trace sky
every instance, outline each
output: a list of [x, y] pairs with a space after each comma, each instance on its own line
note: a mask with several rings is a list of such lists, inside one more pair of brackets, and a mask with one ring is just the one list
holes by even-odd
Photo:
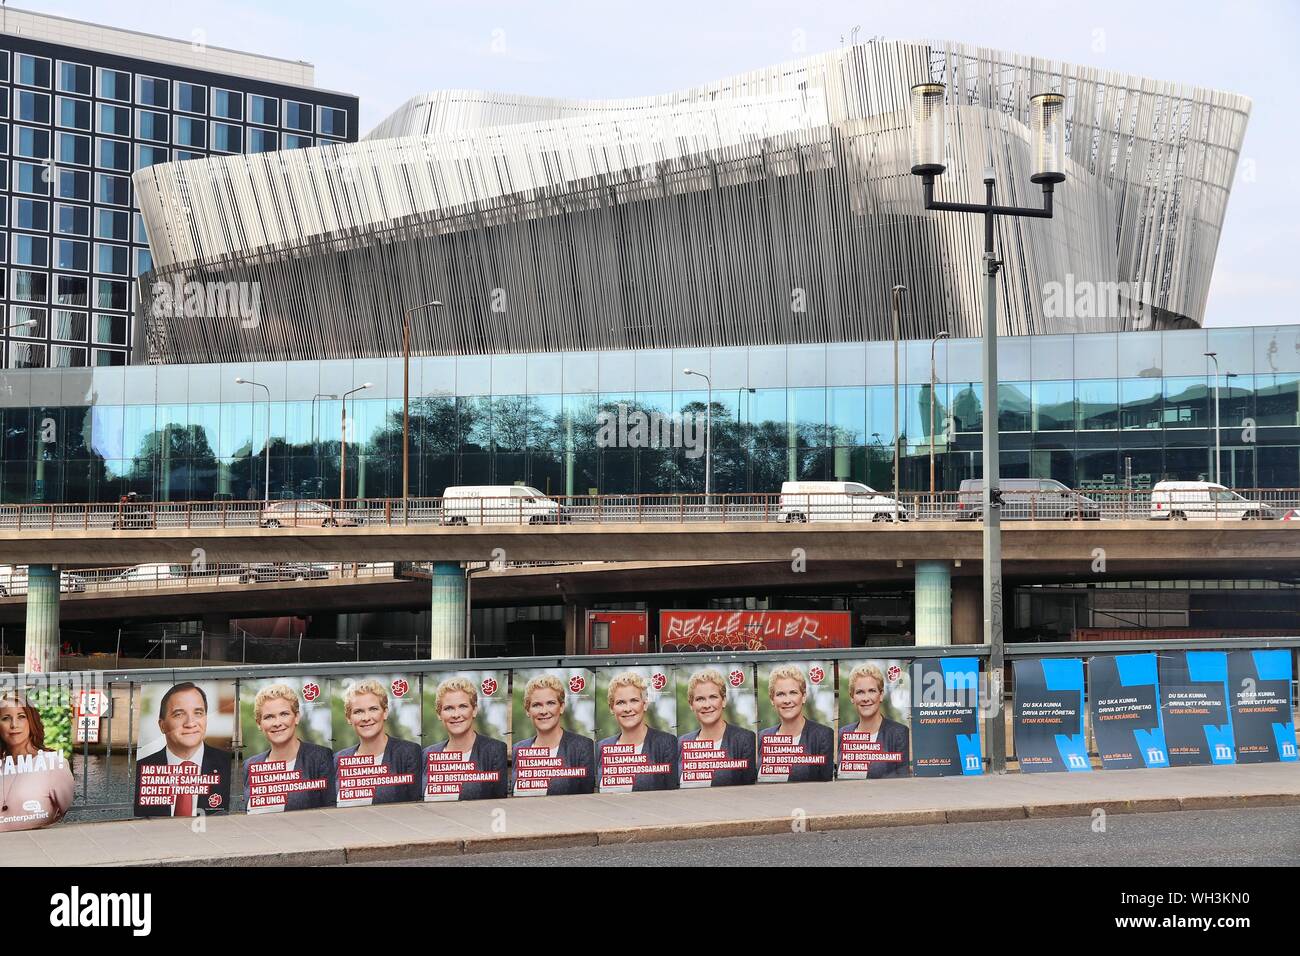
[[108, 3], [103, 0], [19, 0], [15, 7], [93, 22], [315, 64], [317, 86], [360, 96], [362, 135], [412, 95], [439, 89], [474, 89], [580, 98], [634, 97], [665, 92], [834, 48], [860, 27], [858, 38], [953, 40], [1232, 92], [1250, 97], [1253, 105], [1215, 266], [1205, 318], [1205, 326], [1300, 323], [1300, 184], [1293, 164], [1300, 162], [1300, 56], [1300, 5], [1293, 0], [1219, 2], [1012, 0], [881, 0], [850, 3], [839, 0], [656, 0], [652, 3], [611, 0], [458, 0], [136, 0]]

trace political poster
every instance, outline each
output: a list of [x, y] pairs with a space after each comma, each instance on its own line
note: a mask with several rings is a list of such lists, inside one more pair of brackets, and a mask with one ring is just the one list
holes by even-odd
[[911, 688], [910, 669], [906, 660], [842, 659], [838, 661], [839, 704], [838, 773], [839, 779], [879, 779], [910, 776], [911, 750]]
[[594, 674], [588, 668], [515, 669], [512, 678], [512, 726], [515, 739], [512, 756], [513, 795], [521, 797], [551, 796], [593, 793], [596, 783]]
[[474, 670], [424, 674], [423, 682], [423, 740], [426, 745], [422, 754], [420, 791], [425, 802], [434, 802], [502, 798], [507, 795], [509, 784], [508, 749], [510, 730], [509, 670]]
[[251, 815], [335, 806], [336, 784], [332, 745], [331, 712], [327, 679], [306, 676], [240, 680], [239, 724], [242, 752], [247, 755], [242, 763], [245, 811]]
[[1163, 719], [1170, 766], [1184, 766], [1235, 763], [1235, 751], [1233, 727], [1229, 709], [1227, 653], [1218, 651], [1171, 651], [1158, 654], [1158, 673]]
[[831, 781], [834, 773], [836, 715], [834, 665], [833, 661], [802, 660], [795, 662], [758, 664], [758, 717], [761, 728], [758, 735], [759, 757], [758, 783]]
[[175, 684], [149, 683], [141, 685], [134, 725], [136, 729], [134, 815], [138, 817], [189, 817], [229, 811], [237, 706], [234, 680], [184, 681]]
[[595, 711], [596, 765], [599, 793], [620, 793], [677, 789], [679, 785], [679, 762], [676, 723], [676, 698], [671, 667], [647, 665], [596, 669]]
[[16, 687], [0, 690], [0, 832], [42, 828], [55, 824], [65, 816], [73, 801], [75, 785], [71, 769], [72, 745], [72, 711], [68, 688], [54, 687]]
[[1087, 772], [1092, 770], [1083, 725], [1085, 689], [1083, 660], [1079, 658], [1015, 659], [1014, 666], [1013, 736], [1016, 757], [1021, 772]]
[[917, 776], [978, 775], [983, 773], [982, 749], [979, 725], [979, 662], [977, 658], [919, 658], [911, 663], [913, 773]]
[[679, 736], [679, 776], [681, 789], [755, 784], [758, 770], [756, 746], [757, 705], [753, 665], [745, 663], [681, 665], [675, 668], [675, 682]]
[[1236, 757], [1239, 764], [1298, 760], [1292, 704], [1291, 683], [1293, 676], [1291, 649], [1271, 650], [1243, 650], [1228, 652], [1228, 682], [1231, 695], [1231, 716], [1236, 746]]
[[331, 713], [337, 806], [364, 806], [420, 800], [421, 746], [421, 704], [418, 675], [413, 673], [384, 673], [331, 679]]
[[1152, 652], [1128, 655], [1107, 655], [1091, 657], [1088, 664], [1088, 686], [1091, 703], [1092, 724], [1096, 747], [1105, 769], [1162, 768], [1170, 765], [1162, 715], [1156, 654]]

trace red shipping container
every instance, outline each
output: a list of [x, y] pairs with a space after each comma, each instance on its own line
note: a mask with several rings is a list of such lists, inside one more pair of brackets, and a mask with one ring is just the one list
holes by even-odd
[[849, 648], [851, 644], [851, 612], [838, 611], [663, 610], [660, 614], [659, 643], [662, 652], [703, 651], [819, 650], [830, 648]]
[[587, 632], [587, 652], [619, 654], [642, 653], [647, 652], [648, 615], [646, 611], [623, 611], [593, 610], [587, 612], [586, 620]]

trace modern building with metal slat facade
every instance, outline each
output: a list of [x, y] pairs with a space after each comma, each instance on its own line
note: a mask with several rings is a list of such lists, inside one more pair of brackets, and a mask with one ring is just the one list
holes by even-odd
[[[919, 182], [909, 174], [908, 90], [916, 81], [941, 80], [948, 86], [948, 171], [938, 180], [940, 198], [974, 201], [986, 166], [993, 166], [1002, 203], [1032, 203], [1029, 96], [1051, 89], [1067, 95], [1067, 182], [1057, 189], [1055, 219], [1001, 221], [1001, 332], [1018, 335], [1199, 326], [1250, 104], [1245, 97], [956, 44], [877, 41], [747, 73], [691, 90], [636, 100], [570, 101], [459, 90], [411, 99], [358, 144], [151, 166], [134, 177], [156, 271], [141, 278], [134, 360], [164, 363], [351, 359], [400, 354], [402, 311], [436, 298], [448, 308], [416, 319], [412, 337], [416, 355], [469, 355], [837, 343], [892, 338], [889, 289], [900, 282], [910, 288], [901, 337], [977, 336], [982, 328], [979, 219], [924, 212]], [[149, 296], [154, 282], [258, 282], [261, 307], [257, 322], [154, 314]], [[1051, 306], [1051, 283], [1070, 289], [1104, 283], [1123, 291], [1106, 308], [1083, 315]]]

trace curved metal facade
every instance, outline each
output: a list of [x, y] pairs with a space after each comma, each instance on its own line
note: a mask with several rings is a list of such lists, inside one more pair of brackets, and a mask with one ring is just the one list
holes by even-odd
[[[850, 341], [893, 337], [887, 291], [901, 281], [911, 290], [902, 336], [979, 335], [981, 219], [923, 211], [920, 184], [909, 173], [908, 89], [925, 78], [947, 82], [949, 167], [937, 186], [940, 198], [979, 200], [983, 169], [994, 166], [1003, 202], [1035, 203], [1027, 122], [1029, 96], [1055, 89], [1067, 94], [1067, 182], [1058, 189], [1055, 219], [1003, 221], [998, 239], [1003, 260], [1000, 330], [1015, 334], [1199, 324], [1250, 102], [1238, 96], [959, 45], [876, 41], [733, 77], [705, 87], [642, 100], [568, 101], [455, 91], [411, 99], [359, 144], [153, 166], [134, 177], [157, 265], [141, 297], [138, 347], [153, 361], [182, 362], [362, 357], [400, 352], [401, 310], [439, 297], [449, 307], [413, 326], [416, 353], [462, 354]], [[260, 283], [261, 313], [256, 323], [209, 318], [160, 318], [149, 311], [148, 284], [177, 278]], [[1104, 315], [1051, 307], [1044, 290], [1052, 283], [1122, 283], [1128, 291]]]

